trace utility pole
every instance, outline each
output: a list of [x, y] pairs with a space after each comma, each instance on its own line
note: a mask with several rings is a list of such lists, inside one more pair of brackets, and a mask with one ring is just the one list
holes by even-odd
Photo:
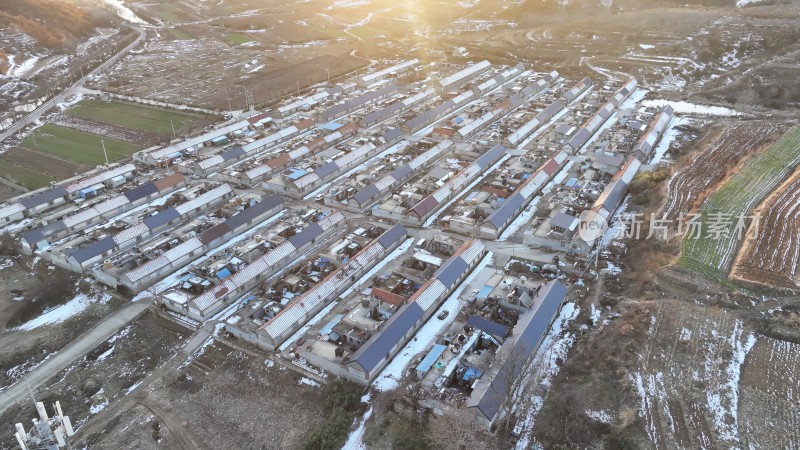
[[102, 139], [101, 138], [101, 143], [105, 159], [105, 164], [108, 165], [109, 163], [109, 162], [106, 149], [104, 144], [104, 140]]
[[297, 94], [300, 95], [300, 85], [299, 81], [300, 80], [296, 81], [297, 85]]
[[173, 138], [176, 138], [176, 134], [174, 125], [173, 120], [170, 120], [171, 125], [173, 134]]
[[329, 85], [330, 81], [330, 70], [327, 68], [325, 68], [327, 75], [327, 82]]

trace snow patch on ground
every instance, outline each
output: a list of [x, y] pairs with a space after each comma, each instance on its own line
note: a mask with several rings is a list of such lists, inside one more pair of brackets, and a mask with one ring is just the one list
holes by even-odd
[[701, 105], [683, 101], [672, 101], [661, 99], [654, 99], [652, 100], [646, 100], [642, 102], [642, 105], [646, 107], [654, 107], [659, 108], [666, 105], [670, 105], [677, 114], [691, 114], [711, 116], [738, 116], [742, 113], [729, 108], [717, 106]]
[[675, 139], [679, 133], [678, 127], [690, 123], [689, 118], [680, 117], [672, 120], [668, 126], [668, 128], [661, 137], [654, 151], [650, 164], [657, 164], [663, 159], [671, 144]]
[[[517, 417], [523, 418], [523, 430], [516, 445], [516, 450], [524, 450], [528, 448], [531, 440], [535, 419], [542, 407], [553, 378], [557, 375], [560, 369], [558, 361], [565, 360], [568, 352], [574, 343], [576, 336], [572, 333], [563, 333], [567, 325], [576, 318], [580, 312], [580, 308], [573, 303], [566, 303], [562, 308], [550, 331], [544, 339], [521, 383], [527, 397], [520, 400], [527, 403], [525, 411], [516, 411]], [[514, 404], [522, 405], [519, 401]]]
[[366, 423], [373, 413], [373, 408], [370, 407], [360, 422], [358, 427], [350, 433], [347, 440], [341, 450], [366, 450], [366, 447], [363, 442], [363, 438], [365, 430]]
[[316, 381], [306, 377], [302, 377], [298, 382], [299, 385], [305, 385], [318, 388], [321, 387], [320, 383]]
[[111, 298], [106, 293], [97, 298], [92, 298], [84, 294], [79, 294], [68, 302], [46, 311], [39, 316], [15, 328], [16, 331], [27, 331], [47, 325], [52, 325], [60, 323], [79, 314], [90, 307], [92, 304], [105, 303]]

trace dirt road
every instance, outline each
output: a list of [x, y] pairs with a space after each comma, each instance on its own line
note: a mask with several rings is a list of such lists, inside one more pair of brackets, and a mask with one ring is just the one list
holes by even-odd
[[[34, 389], [62, 370], [117, 332], [142, 313], [150, 306], [152, 300], [143, 300], [127, 304], [115, 312], [71, 343], [55, 354], [29, 373], [27, 377], [28, 384]], [[0, 392], [0, 414], [4, 413], [8, 408], [19, 401], [27, 399], [28, 389], [24, 382], [18, 382]]]

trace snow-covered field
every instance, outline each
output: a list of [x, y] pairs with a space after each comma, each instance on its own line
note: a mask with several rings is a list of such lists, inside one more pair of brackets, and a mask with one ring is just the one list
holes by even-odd
[[666, 105], [670, 105], [677, 114], [688, 114], [710, 116], [722, 116], [726, 117], [733, 116], [739, 116], [741, 113], [732, 109], [724, 107], [716, 106], [701, 105], [683, 101], [673, 101], [660, 99], [644, 100], [641, 105], [649, 107], [659, 108]]

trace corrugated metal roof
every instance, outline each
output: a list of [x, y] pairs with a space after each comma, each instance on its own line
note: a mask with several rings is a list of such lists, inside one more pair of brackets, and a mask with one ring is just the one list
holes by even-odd
[[295, 248], [300, 248], [310, 242], [323, 233], [323, 230], [318, 223], [312, 223], [301, 231], [293, 236], [289, 238], [289, 240]]
[[430, 280], [413, 295], [410, 300], [419, 305], [424, 311], [428, 311], [432, 307], [437, 304], [448, 291], [448, 287], [438, 279], [435, 278]]
[[0, 218], [4, 218], [9, 217], [24, 211], [27, 208], [21, 203], [14, 203], [0, 208]]
[[501, 339], [505, 339], [508, 334], [508, 328], [500, 324], [477, 316], [470, 315], [466, 323], [488, 334]]
[[132, 189], [128, 190], [123, 195], [132, 203], [156, 193], [159, 192], [158, 188], [154, 182], [148, 182], [143, 184]]
[[125, 165], [114, 168], [72, 183], [66, 186], [66, 190], [71, 193], [77, 192], [82, 189], [111, 179], [117, 176], [127, 174], [135, 171], [136, 169], [135, 165], [131, 164], [125, 164]]
[[60, 198], [66, 197], [70, 193], [63, 187], [57, 186], [35, 195], [23, 198], [18, 201], [26, 208], [31, 209], [41, 205], [49, 203]]
[[262, 260], [271, 267], [273, 266], [295, 251], [296, 249], [290, 242], [286, 241], [277, 246], [266, 254], [260, 258]]
[[151, 230], [164, 225], [172, 221], [177, 219], [181, 216], [177, 209], [171, 207], [151, 216], [146, 217], [141, 221]]
[[123, 244], [144, 235], [149, 234], [150, 230], [144, 223], [139, 223], [119, 232], [113, 238], [115, 242], [119, 245]]
[[460, 257], [449, 258], [434, 274], [434, 277], [438, 279], [447, 289], [454, 287], [460, 276], [462, 276], [469, 267], [469, 264]]
[[76, 260], [81, 265], [86, 262], [116, 247], [116, 243], [112, 237], [107, 237], [80, 248], [72, 248], [64, 252], [66, 255]]
[[197, 208], [205, 206], [222, 197], [232, 192], [232, 188], [227, 184], [224, 184], [207, 192], [185, 203], [176, 206], [177, 211], [182, 215], [183, 215]]
[[335, 226], [339, 223], [345, 220], [346, 218], [342, 212], [338, 210], [334, 210], [318, 222], [319, 226], [324, 230], [327, 230]]
[[424, 316], [424, 311], [417, 304], [412, 302], [402, 308], [388, 320], [380, 333], [376, 336], [374, 336], [366, 343], [352, 356], [352, 360], [366, 372], [371, 375], [383, 359], [387, 359], [391, 358], [391, 351], [400, 341], [407, 334], [415, 327], [417, 322]]
[[400, 224], [396, 224], [379, 236], [378, 241], [385, 249], [387, 249], [404, 238], [407, 234], [407, 230]]
[[253, 205], [227, 219], [225, 223], [232, 229], [237, 229], [245, 224], [283, 204], [283, 199], [278, 195], [272, 195]]

